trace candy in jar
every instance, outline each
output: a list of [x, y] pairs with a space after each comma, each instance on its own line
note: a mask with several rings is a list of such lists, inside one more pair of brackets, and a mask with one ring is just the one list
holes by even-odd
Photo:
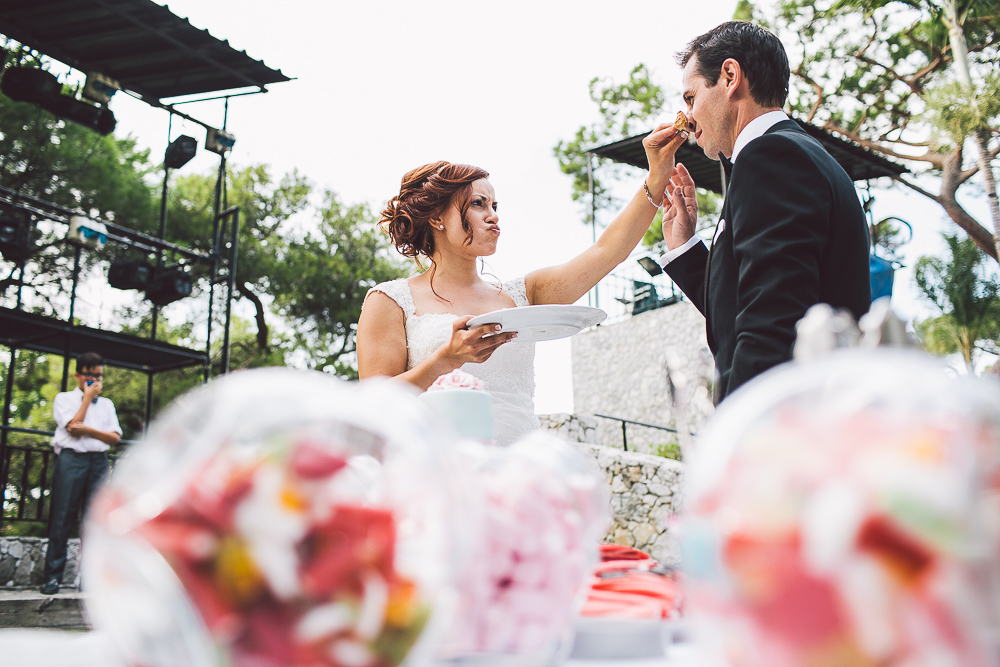
[[839, 351], [820, 361], [782, 367], [761, 376], [724, 402], [697, 442], [690, 459], [686, 515], [683, 522], [683, 563], [687, 576], [687, 607], [696, 635], [711, 658], [705, 664], [739, 667], [804, 667], [809, 665], [929, 667], [997, 665], [1000, 655], [997, 633], [1000, 605], [1000, 387], [990, 380], [955, 376], [937, 361], [919, 353], [880, 349]]
[[300, 665], [340, 667], [385, 667], [403, 662], [432, 618], [437, 594], [447, 583], [454, 553], [447, 459], [434, 425], [426, 420], [413, 395], [394, 382], [346, 383], [318, 373], [268, 369], [238, 372], [182, 396], [156, 422], [145, 441], [133, 447], [96, 498], [85, 529], [84, 579], [88, 590], [88, 611], [96, 627], [109, 632], [128, 663], [139, 665]]
[[505, 449], [465, 442], [462, 449], [469, 482], [468, 499], [477, 518], [466, 545], [470, 550], [457, 576], [458, 606], [440, 656], [461, 664], [506, 665], [547, 665], [569, 650], [573, 619], [587, 592], [585, 586], [608, 522], [608, 499], [605, 481], [592, 462], [566, 442], [543, 432], [534, 432]]

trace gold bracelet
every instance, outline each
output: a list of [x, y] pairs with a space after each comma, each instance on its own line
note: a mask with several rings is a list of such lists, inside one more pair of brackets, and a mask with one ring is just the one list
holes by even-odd
[[650, 204], [659, 209], [662, 205], [662, 199], [660, 204], [656, 204], [652, 199], [648, 186], [645, 180], [644, 181], [643, 186], [645, 194]]

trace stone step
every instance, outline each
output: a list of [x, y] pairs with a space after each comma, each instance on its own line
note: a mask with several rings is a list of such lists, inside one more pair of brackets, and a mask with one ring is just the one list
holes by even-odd
[[76, 588], [63, 587], [59, 594], [53, 595], [43, 595], [36, 589], [0, 589], [0, 628], [40, 628], [64, 630], [89, 630], [91, 626], [86, 618], [83, 601], [85, 596]]

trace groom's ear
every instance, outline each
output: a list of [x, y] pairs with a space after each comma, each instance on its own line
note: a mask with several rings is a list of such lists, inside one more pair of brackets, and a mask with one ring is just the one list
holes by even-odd
[[732, 58], [729, 58], [724, 61], [721, 67], [720, 72], [719, 82], [725, 86], [727, 95], [731, 97], [743, 82], [745, 78], [739, 62]]

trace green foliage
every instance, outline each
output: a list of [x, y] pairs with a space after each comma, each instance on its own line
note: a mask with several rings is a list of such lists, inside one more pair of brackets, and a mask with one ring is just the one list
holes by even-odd
[[678, 461], [683, 461], [681, 446], [675, 441], [671, 441], [666, 443], [662, 443], [651, 446], [651, 453], [654, 455]]
[[[594, 197], [593, 205], [597, 211], [617, 208], [620, 204], [611, 193], [612, 183], [635, 177], [635, 169], [600, 157], [591, 158], [586, 151], [654, 128], [664, 111], [665, 96], [662, 88], [651, 80], [648, 69], [644, 64], [639, 64], [631, 71], [629, 81], [619, 85], [607, 78], [593, 78], [590, 83], [590, 97], [598, 106], [600, 120], [589, 126], [579, 127], [572, 141], [559, 141], [553, 150], [562, 171], [573, 178], [572, 197], [574, 201], [590, 202], [591, 179]], [[722, 200], [711, 192], [699, 190], [697, 194], [701, 225], [713, 224]], [[658, 212], [643, 239], [644, 244], [650, 246], [662, 241], [662, 213]], [[589, 206], [582, 222], [591, 223]], [[590, 158], [593, 162], [593, 172], [587, 171]]]
[[[152, 186], [146, 181], [152, 169], [148, 150], [140, 149], [134, 139], [99, 135], [79, 125], [61, 120], [34, 104], [14, 101], [0, 93], [0, 185], [72, 209], [76, 209], [127, 226], [142, 228], [149, 225], [156, 215]], [[65, 229], [39, 234], [36, 238], [37, 254], [33, 257], [28, 272], [29, 282], [50, 304], [69, 289], [73, 262], [73, 249], [61, 242]], [[4, 68], [16, 65], [43, 65], [37, 55], [6, 41]], [[14, 266], [4, 260], [0, 265], [9, 267], [9, 274], [0, 277], [0, 297], [13, 282]], [[85, 253], [82, 258], [84, 270], [103, 258], [102, 253]]]
[[318, 228], [301, 239], [285, 241], [269, 277], [275, 298], [274, 307], [292, 329], [292, 345], [299, 351], [307, 351], [309, 367], [356, 378], [356, 370], [351, 355], [355, 348], [356, 325], [367, 290], [380, 282], [404, 276], [406, 272], [394, 253], [390, 253], [385, 235], [376, 226], [376, 216], [364, 205], [346, 206], [339, 201], [333, 192], [327, 191], [319, 213]]
[[[783, 0], [777, 4], [776, 23], [790, 53], [797, 76], [793, 76], [792, 111], [805, 116], [819, 100], [818, 119], [880, 140], [891, 141], [904, 129], [914, 130], [928, 86], [941, 82], [952, 61], [948, 33], [936, 3], [917, 0]], [[962, 27], [974, 62], [995, 62], [1000, 16], [985, 14], [972, 16]]]
[[944, 235], [949, 248], [950, 258], [924, 256], [918, 261], [915, 268], [915, 281], [924, 296], [940, 311], [941, 315], [916, 324], [916, 329], [928, 351], [938, 354], [960, 353], [971, 371], [978, 350], [996, 352], [1000, 338], [1000, 279], [990, 273], [985, 263], [986, 256], [971, 239], [959, 239], [956, 235]]
[[[262, 356], [270, 354], [271, 339], [266, 301], [272, 294], [270, 276], [277, 261], [277, 252], [293, 218], [307, 210], [311, 188], [306, 178], [294, 171], [274, 180], [267, 165], [258, 164], [229, 170], [221, 208], [240, 207], [239, 252], [236, 275], [236, 285], [239, 296], [250, 300], [255, 308], [256, 343]], [[168, 220], [169, 237], [185, 245], [207, 251], [212, 245], [213, 215], [217, 177], [216, 173], [184, 175], [176, 178], [170, 189]]]
[[995, 71], [988, 74], [982, 82], [971, 89], [958, 82], [949, 81], [928, 89], [926, 96], [927, 110], [925, 115], [934, 126], [949, 136], [953, 145], [959, 145], [967, 138], [979, 132], [990, 132], [992, 123], [1000, 116], [1000, 72]]
[[[358, 376], [352, 356], [356, 323], [367, 288], [405, 273], [365, 206], [344, 206], [328, 191], [320, 207], [310, 202], [311, 186], [297, 171], [275, 178], [266, 164], [231, 168], [220, 191], [223, 208], [240, 207], [240, 228], [236, 283], [239, 295], [254, 303], [254, 322], [234, 318], [231, 330], [230, 369], [284, 365], [292, 355], [295, 362], [350, 377]], [[33, 104], [15, 102], [0, 94], [0, 185], [152, 235], [158, 233], [162, 165], [153, 164], [132, 138], [101, 137], [81, 126], [64, 122]], [[213, 246], [213, 215], [218, 175], [210, 174], [170, 174], [166, 238], [173, 243], [207, 253]], [[63, 358], [21, 350], [16, 354], [11, 425], [52, 432], [51, 400], [61, 388]], [[74, 251], [60, 240], [66, 230], [55, 224], [38, 239], [39, 250], [26, 266], [27, 284], [34, 289], [29, 309], [65, 315]], [[8, 440], [19, 452], [11, 463], [7, 512], [11, 499], [43, 509], [38, 495], [46, 474], [43, 454], [51, 453], [50, 437], [15, 432]], [[126, 440], [138, 438], [145, 428], [147, 375], [107, 366], [105, 395], [115, 402]], [[179, 395], [204, 382], [204, 368], [190, 367], [154, 375], [152, 416]], [[205, 349], [204, 321], [174, 324], [162, 316], [157, 325], [157, 339], [189, 348]], [[151, 305], [144, 302], [120, 309], [103, 328], [149, 337], [151, 329]], [[110, 244], [104, 251], [82, 253], [84, 272], [134, 251]], [[4, 67], [21, 63], [46, 66], [37, 55], [6, 41]], [[221, 307], [214, 312], [210, 375], [221, 373]], [[5, 534], [35, 534], [41, 524], [19, 523], [0, 529]], [[0, 261], [11, 272], [0, 278], [0, 297], [18, 273], [12, 262]], [[195, 266], [196, 290], [206, 290], [207, 268]], [[266, 321], [277, 314], [289, 318], [272, 333]], [[313, 231], [298, 239], [292, 226], [298, 220]], [[166, 263], [180, 260], [166, 252]]]
[[[14, 101], [0, 93], [0, 185], [73, 209], [78, 209], [125, 226], [152, 218], [155, 214], [150, 185], [146, 180], [152, 169], [148, 150], [140, 149], [134, 139], [100, 135], [79, 125], [65, 121], [31, 103]], [[37, 56], [21, 51], [7, 52], [4, 68], [18, 64], [39, 65]]]
[[[662, 111], [664, 100], [662, 88], [650, 79], [648, 68], [642, 63], [632, 70], [628, 81], [620, 85], [607, 78], [593, 78], [589, 85], [591, 99], [598, 105], [600, 120], [588, 126], [583, 126], [578, 129], [573, 140], [558, 142], [553, 150], [562, 171], [573, 178], [572, 197], [574, 201], [589, 201], [590, 185], [587, 150], [656, 127], [655, 119]], [[616, 164], [604, 158], [594, 157], [593, 187], [595, 196], [595, 205], [598, 210], [612, 207], [615, 203], [605, 179], [619, 178], [622, 172]], [[590, 222], [588, 212], [583, 221]]]
[[908, 224], [893, 216], [874, 223], [870, 226], [871, 241], [872, 245], [880, 250], [880, 256], [892, 260], [898, 260], [898, 250], [912, 239], [912, 229]]
[[[874, 151], [905, 163], [915, 173], [940, 177], [941, 194], [930, 194], [925, 180], [919, 185], [904, 177], [899, 180], [922, 194], [930, 195], [958, 225], [993, 255], [992, 231], [961, 206], [955, 192], [975, 173], [965, 154], [994, 153], [1000, 134], [1000, 110], [996, 64], [1000, 59], [1000, 12], [996, 0], [957, 0], [955, 16], [938, 0], [773, 0], [765, 13], [789, 52], [793, 74], [789, 102], [791, 114], [844, 135]], [[972, 88], [964, 77], [967, 63]], [[987, 187], [993, 181], [981, 173]], [[993, 219], [993, 228], [1000, 226], [1000, 220]], [[963, 44], [968, 56], [960, 54]]]
[[733, 14], [732, 20], [741, 21], [750, 21], [754, 20], [755, 13], [753, 4], [748, 0], [739, 0]]

